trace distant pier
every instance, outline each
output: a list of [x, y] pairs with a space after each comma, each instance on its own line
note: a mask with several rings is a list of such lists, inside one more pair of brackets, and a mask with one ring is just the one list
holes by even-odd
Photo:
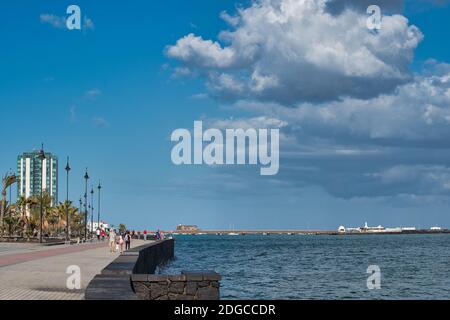
[[343, 232], [327, 230], [232, 230], [179, 230], [165, 231], [166, 234], [179, 235], [221, 235], [234, 236], [238, 235], [242, 236], [247, 235], [359, 235], [400, 234], [445, 234], [450, 233], [450, 229], [431, 230], [429, 229], [418, 229], [414, 230], [404, 230], [395, 232], [391, 231], [377, 231]]

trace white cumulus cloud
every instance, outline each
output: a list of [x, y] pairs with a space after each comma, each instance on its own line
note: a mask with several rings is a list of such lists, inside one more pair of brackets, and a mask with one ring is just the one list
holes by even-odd
[[169, 57], [176, 59], [185, 67], [195, 70], [206, 78], [213, 93], [219, 97], [238, 99], [255, 99], [265, 101], [273, 101], [286, 104], [304, 101], [331, 101], [342, 97], [369, 98], [390, 91], [398, 85], [406, 82], [411, 79], [408, 67], [412, 60], [414, 50], [422, 39], [422, 34], [418, 28], [409, 24], [408, 20], [400, 15], [383, 16], [382, 29], [375, 33], [366, 28], [367, 14], [352, 10], [346, 10], [337, 15], [330, 14], [327, 10], [327, 0], [261, 0], [255, 2], [248, 8], [239, 9], [234, 17], [223, 12], [221, 16], [230, 24], [230, 29], [221, 31], [219, 41], [207, 40], [193, 34], [189, 34], [167, 48], [166, 52]]

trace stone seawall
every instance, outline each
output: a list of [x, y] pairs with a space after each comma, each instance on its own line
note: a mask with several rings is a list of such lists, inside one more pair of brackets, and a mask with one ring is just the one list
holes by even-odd
[[169, 239], [161, 241], [153, 242], [130, 250], [121, 255], [102, 270], [101, 274], [95, 276], [86, 289], [85, 300], [218, 300], [220, 296], [220, 275], [214, 272], [206, 271], [199, 271], [193, 272], [185, 271], [180, 275], [155, 275], [157, 268], [163, 266], [174, 257], [174, 239]]
[[201, 272], [188, 272], [184, 271], [181, 275], [148, 275], [136, 274], [131, 276], [134, 289], [139, 298], [143, 300], [220, 300], [220, 284], [221, 276], [213, 271]]
[[133, 274], [154, 274], [157, 268], [165, 265], [166, 263], [174, 258], [174, 239], [170, 239], [161, 242], [162, 245], [150, 246], [143, 248], [136, 248], [129, 251], [126, 253], [132, 254], [138, 252], [139, 256], [137, 261], [133, 269]]

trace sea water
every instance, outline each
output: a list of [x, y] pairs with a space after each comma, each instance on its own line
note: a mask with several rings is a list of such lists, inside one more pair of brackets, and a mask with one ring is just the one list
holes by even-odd
[[[221, 299], [450, 299], [450, 234], [432, 234], [430, 235], [363, 235], [341, 236], [313, 235], [258, 235], [230, 236], [200, 235], [196, 236], [184, 235], [176, 236], [175, 253], [176, 259], [160, 271], [166, 274], [177, 274], [184, 270], [214, 270], [222, 275]], [[367, 283], [370, 276], [367, 272], [368, 266], [378, 265], [380, 272], [380, 289], [369, 289]]]

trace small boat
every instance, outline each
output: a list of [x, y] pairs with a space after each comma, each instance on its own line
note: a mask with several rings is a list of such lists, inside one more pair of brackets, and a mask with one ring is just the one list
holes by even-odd
[[233, 233], [228, 233], [229, 236], [239, 236], [239, 234], [237, 233], [231, 232]]

